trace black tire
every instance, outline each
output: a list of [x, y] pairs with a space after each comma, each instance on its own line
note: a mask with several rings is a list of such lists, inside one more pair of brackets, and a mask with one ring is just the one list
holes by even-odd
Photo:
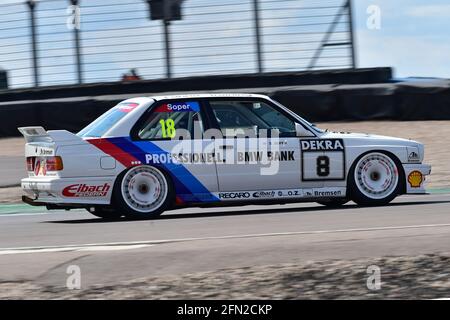
[[111, 207], [101, 206], [94, 206], [96, 207], [91, 207], [86, 209], [88, 212], [97, 217], [107, 220], [116, 220], [120, 219], [123, 215], [118, 211]]
[[350, 201], [349, 199], [345, 198], [335, 198], [331, 199], [323, 200], [316, 202], [327, 207], [334, 208], [340, 207], [344, 205]]
[[[393, 155], [389, 153], [380, 151], [366, 152], [357, 159], [356, 159], [349, 171], [348, 182], [349, 198], [359, 205], [368, 206], [378, 206], [385, 205], [389, 203], [398, 196], [401, 192], [404, 181], [404, 174], [402, 166], [399, 160]], [[378, 180], [383, 181], [385, 172], [387, 177], [391, 177], [391, 180], [388, 178], [384, 181], [390, 181], [382, 192], [368, 187], [372, 184], [376, 184]], [[371, 161], [374, 163], [378, 162], [382, 166], [383, 170], [377, 170], [370, 166], [367, 168], [367, 163]], [[383, 184], [380, 189], [385, 185]]]
[[[155, 167], [146, 165], [133, 167], [121, 174], [116, 180], [113, 192], [113, 204], [116, 210], [123, 212], [126, 217], [132, 219], [151, 219], [157, 217], [173, 205], [175, 197], [174, 189], [171, 180], [165, 172]], [[145, 200], [151, 200], [157, 193], [158, 195], [155, 201], [151, 202]], [[139, 179], [143, 180], [140, 183]]]

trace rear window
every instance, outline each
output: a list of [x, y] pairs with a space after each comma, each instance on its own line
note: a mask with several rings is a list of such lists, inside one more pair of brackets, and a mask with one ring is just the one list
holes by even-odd
[[92, 137], [97, 138], [101, 137], [119, 121], [129, 112], [135, 109], [139, 105], [138, 103], [124, 102], [126, 103], [121, 103], [111, 109], [102, 115], [79, 132], [77, 135], [83, 138]]

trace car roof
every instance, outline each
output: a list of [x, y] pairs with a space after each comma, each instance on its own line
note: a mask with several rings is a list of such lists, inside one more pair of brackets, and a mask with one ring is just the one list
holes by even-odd
[[175, 95], [153, 96], [148, 97], [157, 101], [169, 99], [189, 99], [194, 98], [192, 99], [205, 98], [263, 98], [267, 99], [268, 97], [264, 95], [257, 94], [237, 93], [201, 93], [197, 94], [185, 94]]

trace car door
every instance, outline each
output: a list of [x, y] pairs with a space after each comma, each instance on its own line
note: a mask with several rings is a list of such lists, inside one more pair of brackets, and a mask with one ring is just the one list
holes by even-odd
[[216, 195], [212, 194], [218, 191], [217, 177], [214, 156], [213, 141], [209, 139], [203, 139], [203, 134], [207, 127], [207, 123], [201, 101], [194, 99], [184, 99], [179, 100], [165, 100], [157, 102], [139, 122], [136, 126], [133, 134], [136, 145], [145, 152], [145, 163], [151, 165], [160, 167], [170, 174], [176, 190], [177, 200], [184, 202], [200, 202], [217, 201]]
[[[209, 100], [210, 111], [216, 127], [224, 137], [216, 140], [215, 146], [218, 182], [221, 197], [255, 198], [259, 195], [266, 197], [276, 197], [276, 193], [251, 193], [250, 191], [288, 189], [300, 189], [300, 151], [299, 140], [296, 136], [295, 122], [281, 112], [267, 101], [259, 99], [250, 99], [218, 98]], [[233, 193], [237, 191], [249, 191], [242, 193]]]

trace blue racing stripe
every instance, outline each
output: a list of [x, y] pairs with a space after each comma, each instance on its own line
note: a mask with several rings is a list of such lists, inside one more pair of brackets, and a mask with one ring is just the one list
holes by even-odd
[[[158, 168], [163, 169], [170, 174], [175, 186], [176, 193], [183, 201], [190, 202], [208, 202], [219, 201], [219, 199], [214, 195], [185, 167], [181, 164], [169, 162], [165, 163], [148, 163]], [[116, 145], [126, 152], [132, 155], [142, 163], [146, 165], [146, 154], [164, 154], [169, 155], [169, 153], [165, 151], [150, 141], [143, 141], [135, 142], [128, 138], [108, 138], [108, 141]]]

